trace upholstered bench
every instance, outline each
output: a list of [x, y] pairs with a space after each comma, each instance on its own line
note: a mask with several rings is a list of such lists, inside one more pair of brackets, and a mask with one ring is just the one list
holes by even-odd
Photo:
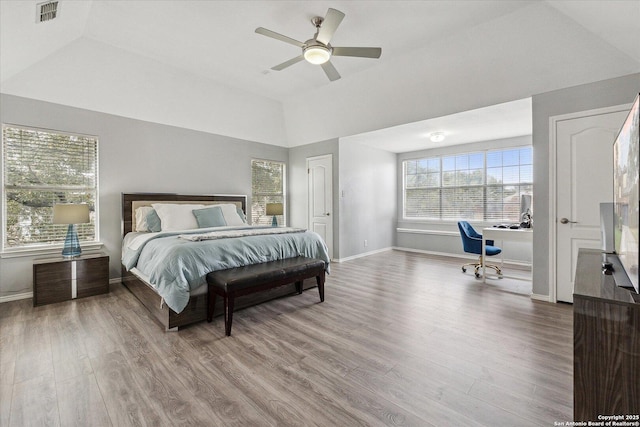
[[225, 335], [230, 337], [231, 331], [234, 302], [235, 297], [269, 289], [288, 284], [295, 283], [298, 294], [302, 294], [304, 279], [316, 277], [321, 303], [324, 299], [325, 263], [321, 260], [303, 257], [297, 257], [216, 271], [207, 274], [208, 292], [208, 303], [207, 318], [208, 322], [212, 321], [214, 308], [217, 295], [221, 295], [224, 299]]

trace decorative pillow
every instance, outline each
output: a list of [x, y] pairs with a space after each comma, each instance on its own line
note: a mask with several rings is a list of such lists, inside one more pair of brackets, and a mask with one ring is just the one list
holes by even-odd
[[161, 221], [155, 209], [151, 208], [149, 212], [147, 213], [146, 220], [149, 231], [154, 232], [160, 232], [162, 228], [161, 227]]
[[[150, 231], [160, 231], [160, 219], [151, 206], [142, 206], [137, 209], [136, 210], [134, 218], [135, 218], [136, 225], [133, 231], [141, 231], [145, 232]], [[149, 221], [149, 217], [152, 213], [158, 221], [158, 230], [152, 230]]]
[[223, 226], [227, 225], [223, 215], [222, 210], [219, 206], [213, 206], [200, 209], [196, 209], [192, 211], [196, 219], [199, 228], [214, 227]]
[[160, 219], [162, 231], [171, 231], [180, 230], [197, 229], [198, 225], [195, 217], [192, 211], [195, 209], [200, 209], [205, 207], [205, 205], [199, 204], [166, 204], [154, 203], [152, 205]]
[[133, 231], [141, 232], [145, 232], [149, 231], [148, 226], [146, 222], [146, 214], [153, 208], [147, 207], [140, 207], [135, 210], [134, 219], [134, 227]]
[[237, 206], [233, 204], [221, 204], [217, 205], [221, 208], [227, 226], [233, 226], [244, 225], [245, 223], [238, 213], [237, 210]]

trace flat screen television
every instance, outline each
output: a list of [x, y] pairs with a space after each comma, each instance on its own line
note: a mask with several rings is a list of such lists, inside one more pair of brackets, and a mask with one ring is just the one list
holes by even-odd
[[626, 274], [622, 275], [616, 274], [616, 283], [621, 286], [632, 285], [636, 292], [640, 293], [639, 282], [640, 252], [640, 242], [639, 229], [640, 221], [640, 144], [639, 127], [640, 121], [639, 112], [640, 93], [635, 99], [634, 103], [617, 136], [614, 143], [614, 239], [615, 253]]

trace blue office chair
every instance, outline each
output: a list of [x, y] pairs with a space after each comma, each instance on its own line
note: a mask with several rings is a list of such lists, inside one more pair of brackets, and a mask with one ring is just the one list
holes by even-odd
[[[463, 243], [463, 247], [465, 252], [479, 255], [479, 259], [477, 263], [470, 263], [462, 265], [462, 272], [466, 272], [466, 266], [473, 266], [476, 279], [481, 276], [479, 271], [482, 267], [482, 262], [483, 258], [482, 251], [482, 235], [477, 233], [475, 229], [466, 221], [459, 221], [458, 225]], [[485, 252], [486, 256], [494, 256], [501, 253], [501, 248], [494, 246], [494, 242], [491, 240], [486, 240]], [[495, 265], [486, 264], [484, 268], [491, 268], [495, 270], [498, 275], [503, 274], [499, 266]]]

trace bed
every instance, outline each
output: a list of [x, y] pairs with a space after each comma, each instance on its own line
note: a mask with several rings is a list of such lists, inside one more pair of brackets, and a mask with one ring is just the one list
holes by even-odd
[[[164, 207], [188, 210], [190, 205], [204, 206], [197, 212], [220, 211], [225, 207], [227, 214], [233, 204], [242, 219], [246, 210], [246, 196], [226, 195], [184, 195], [161, 193], [122, 193], [122, 231], [123, 237], [122, 282], [137, 298], [166, 330], [172, 330], [207, 319], [207, 298], [206, 273], [210, 271], [301, 255], [324, 260], [329, 269], [329, 259], [325, 244], [319, 236], [306, 230], [288, 229], [277, 230], [236, 224], [221, 227], [205, 228], [185, 231], [165, 230], [140, 231], [140, 212], [152, 211], [152, 205], [160, 215]], [[290, 284], [267, 292], [238, 298], [236, 307], [241, 308], [295, 292], [295, 284]], [[313, 279], [304, 282], [304, 289], [315, 286]], [[168, 284], [163, 278], [169, 272], [173, 283]], [[221, 305], [215, 309], [216, 315], [223, 313]], [[199, 258], [199, 264], [190, 264], [193, 258]], [[163, 218], [163, 224], [168, 224], [166, 214]], [[198, 226], [202, 225], [198, 216]]]

